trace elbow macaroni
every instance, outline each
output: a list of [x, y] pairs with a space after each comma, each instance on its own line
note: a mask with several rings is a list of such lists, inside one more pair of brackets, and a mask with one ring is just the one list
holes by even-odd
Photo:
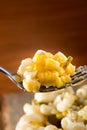
[[39, 91], [41, 85], [43, 86], [50, 87], [48, 86], [61, 87], [65, 85], [65, 84], [70, 82], [71, 80], [71, 75], [73, 75], [75, 71], [75, 66], [71, 64], [72, 58], [73, 57], [69, 56], [68, 59], [63, 53], [59, 52], [58, 53], [54, 55], [48, 52], [42, 50], [38, 50], [35, 54], [33, 58], [31, 59], [32, 58], [27, 58], [23, 60], [22, 60], [21, 64], [18, 69], [17, 73], [22, 77], [23, 81], [23, 85], [26, 90], [30, 92], [34, 92]]
[[70, 87], [70, 88], [62, 90], [62, 91], [49, 92], [45, 93], [35, 93], [34, 98], [33, 100], [32, 98], [32, 102], [31, 104], [27, 103], [24, 106], [24, 112], [25, 114], [20, 118], [19, 122], [18, 122], [15, 130], [87, 130], [87, 105], [85, 102], [87, 99], [87, 97], [84, 98], [84, 96], [82, 97], [79, 96], [78, 92], [81, 89], [85, 91], [86, 87], [87, 86], [82, 86], [82, 87], [75, 91]]
[[78, 89], [76, 93], [77, 95], [77, 96], [87, 99], [87, 85], [84, 85], [82, 88]]

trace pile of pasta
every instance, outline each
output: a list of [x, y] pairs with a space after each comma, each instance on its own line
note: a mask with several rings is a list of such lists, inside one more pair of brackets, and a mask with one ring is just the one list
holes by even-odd
[[52, 53], [41, 50], [38, 50], [33, 57], [34, 58], [26, 58], [23, 60], [22, 61], [19, 67], [17, 72], [22, 78], [23, 83], [23, 87], [28, 91], [31, 92], [35, 92], [39, 91], [41, 86], [49, 87], [50, 86], [57, 87], [59, 88], [63, 86], [71, 81], [71, 77], [75, 72], [75, 66], [71, 63], [73, 58], [71, 56], [67, 57], [61, 52], [59, 52], [53, 55]]
[[86, 84], [82, 86], [75, 91], [74, 91], [72, 87], [70, 87], [60, 91], [49, 92], [45, 93], [35, 93], [34, 97], [29, 105], [29, 103], [27, 103], [25, 104], [23, 108], [24, 110], [24, 114], [20, 119], [18, 123], [17, 122], [16, 130], [87, 130], [87, 86]]

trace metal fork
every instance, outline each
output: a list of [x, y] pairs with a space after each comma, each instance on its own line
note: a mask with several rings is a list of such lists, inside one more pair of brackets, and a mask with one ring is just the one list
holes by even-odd
[[[77, 85], [85, 81], [86, 79], [87, 81], [87, 66], [85, 65], [83, 66], [81, 66], [77, 68], [74, 75], [70, 77], [72, 78], [70, 79], [72, 79], [70, 83], [66, 84], [66, 85], [59, 88], [58, 88], [54, 86], [47, 87], [45, 86], [41, 86], [39, 92], [46, 92], [55, 91], [66, 88], [72, 86], [72, 87]], [[22, 83], [22, 77], [21, 77], [16, 73], [9, 71], [6, 69], [0, 66], [0, 71], [5, 74], [8, 78], [10, 78], [11, 81], [16, 84], [16, 86], [20, 88], [21, 89], [25, 90]]]
[[77, 68], [76, 67], [75, 73], [72, 77], [71, 75], [71, 82], [66, 84], [67, 85], [57, 88], [59, 87], [55, 87], [51, 86], [47, 88], [45, 86], [41, 86], [40, 89], [41, 92], [47, 92], [60, 90], [71, 86], [72, 87], [79, 85], [87, 80], [87, 65], [83, 65], [85, 66], [81, 66]]
[[25, 89], [24, 88], [22, 84], [22, 79], [17, 73], [13, 72], [10, 71], [1, 66], [0, 67], [0, 72], [4, 73], [14, 84], [17, 84], [15, 85], [21, 89]]

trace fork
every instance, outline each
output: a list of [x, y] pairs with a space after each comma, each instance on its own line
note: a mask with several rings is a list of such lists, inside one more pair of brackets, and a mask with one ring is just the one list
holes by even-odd
[[[72, 86], [73, 87], [77, 85], [78, 85], [86, 80], [87, 80], [87, 65], [83, 65], [85, 66], [81, 66], [77, 68], [76, 69], [75, 73], [72, 77], [71, 75], [71, 82], [66, 84], [66, 85], [59, 88], [54, 86], [47, 87], [45, 86], [41, 86], [39, 92], [46, 92], [55, 91], [66, 88]], [[10, 78], [11, 81], [16, 84], [16, 86], [20, 88], [21, 89], [25, 90], [24, 86], [23, 88], [22, 77], [17, 74], [18, 73], [12, 72], [0, 66], [0, 71], [5, 74], [8, 78]]]
[[1, 66], [0, 67], [0, 72], [4, 73], [14, 84], [17, 84], [15, 85], [21, 89], [25, 89], [24, 88], [22, 84], [22, 80], [21, 75], [20, 77], [17, 73], [13, 72], [10, 71]]

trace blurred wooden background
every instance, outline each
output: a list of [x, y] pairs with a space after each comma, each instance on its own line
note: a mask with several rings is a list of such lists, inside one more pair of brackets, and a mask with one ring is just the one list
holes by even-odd
[[[67, 56], [71, 55], [74, 58], [73, 63], [77, 66], [83, 65], [86, 64], [87, 66], [87, 0], [63, 0], [65, 1], [57, 0], [2, 0], [4, 1], [0, 1], [0, 65], [12, 71], [16, 72], [18, 67], [20, 64], [21, 60], [27, 57], [32, 57], [37, 50], [41, 49], [55, 53], [59, 51], [60, 51], [67, 55]], [[8, 92], [15, 91], [19, 90], [10, 80], [1, 73], [0, 74], [0, 94], [2, 94]]]

